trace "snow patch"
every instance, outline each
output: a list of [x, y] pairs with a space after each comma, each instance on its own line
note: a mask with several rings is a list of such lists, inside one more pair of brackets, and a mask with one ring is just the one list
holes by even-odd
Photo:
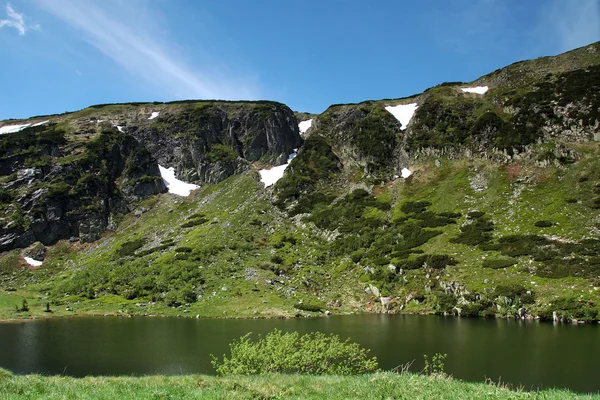
[[159, 165], [159, 168], [162, 179], [169, 192], [181, 196], [188, 196], [190, 193], [192, 191], [199, 188], [199, 186], [192, 184], [187, 183], [180, 180], [175, 177], [174, 167], [165, 168]]
[[403, 178], [407, 178], [412, 175], [412, 171], [406, 168], [403, 168], [401, 171], [401, 177]]
[[261, 182], [267, 187], [274, 185], [278, 180], [282, 178], [285, 170], [289, 165], [291, 161], [297, 154], [298, 149], [294, 149], [293, 153], [289, 155], [286, 163], [282, 165], [273, 167], [269, 169], [263, 169], [259, 171], [261, 178]]
[[30, 265], [36, 267], [40, 266], [44, 263], [41, 261], [35, 260], [29, 257], [24, 257], [24, 260]]
[[160, 115], [160, 112], [152, 112], [150, 117], [147, 119], [150, 120], [154, 119]]
[[485, 94], [488, 90], [489, 89], [488, 86], [479, 86], [475, 87], [461, 88], [462, 91], [466, 93]]
[[124, 133], [123, 126], [118, 126], [117, 124], [116, 128], [117, 126], [118, 131]]
[[312, 126], [312, 119], [308, 119], [310, 120], [301, 121], [298, 125], [300, 132], [301, 135], [305, 134], [308, 129]]
[[401, 130], [405, 130], [418, 107], [417, 103], [413, 103], [405, 105], [388, 106], [384, 108], [393, 115], [402, 125]]
[[0, 134], [15, 133], [20, 131], [30, 126], [32, 124], [24, 124], [20, 125], [11, 125], [0, 127]]
[[32, 127], [40, 126], [49, 122], [50, 122], [50, 120], [47, 120], [43, 121], [33, 124]]

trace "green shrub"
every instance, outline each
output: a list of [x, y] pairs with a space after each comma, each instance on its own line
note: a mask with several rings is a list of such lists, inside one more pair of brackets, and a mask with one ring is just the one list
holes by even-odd
[[436, 307], [438, 312], [452, 312], [457, 303], [457, 299], [454, 295], [443, 292], [437, 295], [437, 303]]
[[430, 363], [428, 356], [424, 354], [424, 366], [423, 373], [428, 375], [439, 374], [444, 374], [445, 367], [444, 362], [447, 356], [447, 354], [436, 353], [432, 358]]
[[0, 203], [10, 203], [15, 198], [16, 194], [13, 190], [7, 189], [0, 187]]
[[504, 258], [506, 259], [487, 259], [482, 262], [482, 266], [486, 268], [499, 269], [506, 268], [512, 266], [516, 264], [515, 260], [508, 258]]
[[434, 255], [428, 255], [421, 256], [417, 259], [422, 261], [422, 265], [427, 264], [431, 268], [438, 269], [442, 269], [448, 266], [456, 265], [458, 262], [449, 255], [438, 255], [432, 254]]
[[383, 107], [376, 105], [371, 108], [364, 106], [358, 111], [367, 114], [357, 120], [350, 132], [350, 141], [359, 149], [360, 153], [372, 159], [376, 165], [383, 165], [390, 162], [388, 161], [393, 158], [393, 152], [396, 144], [398, 132], [398, 121]]
[[484, 218], [482, 214], [477, 213], [478, 217], [472, 217], [470, 212], [469, 217], [476, 218], [472, 223], [464, 225], [460, 228], [462, 232], [457, 236], [449, 241], [453, 243], [460, 243], [474, 246], [483, 244], [491, 240], [492, 236], [490, 232], [494, 230], [494, 224], [486, 218]]
[[168, 307], [177, 307], [182, 304], [181, 303], [176, 292], [170, 291], [172, 292], [167, 293], [164, 299], [165, 303]]
[[294, 304], [295, 308], [300, 310], [314, 312], [322, 312], [324, 306], [321, 302], [309, 300], [305, 301]]
[[533, 292], [528, 290], [521, 285], [515, 284], [511, 285], [498, 285], [495, 290], [493, 294], [493, 298], [504, 297], [508, 298], [513, 302], [518, 300], [523, 304], [531, 304], [535, 302], [535, 296]]
[[470, 218], [475, 219], [483, 217], [485, 214], [485, 212], [477, 211], [472, 211], [467, 214], [467, 216]]
[[363, 248], [359, 248], [351, 253], [351, 256], [350, 256], [353, 262], [357, 263], [361, 260], [365, 253], [365, 249]]
[[141, 238], [135, 240], [129, 241], [122, 244], [117, 248], [116, 253], [121, 258], [133, 255], [137, 249], [141, 248], [146, 242], [145, 238]]
[[188, 217], [186, 222], [181, 225], [182, 228], [188, 228], [204, 224], [209, 221], [208, 220], [205, 215], [201, 212], [197, 212]]
[[418, 201], [414, 202], [407, 202], [401, 205], [401, 211], [407, 214], [424, 212], [427, 208], [427, 207], [431, 206], [431, 203], [427, 201]]
[[212, 363], [218, 373], [222, 375], [243, 375], [276, 373], [325, 374], [350, 375], [374, 372], [378, 370], [378, 364], [376, 358], [368, 359], [366, 350], [361, 348], [358, 344], [340, 340], [338, 336], [332, 334], [328, 335], [318, 332], [301, 335], [297, 332], [285, 333], [275, 330], [264, 337], [260, 334], [256, 342], [251, 341], [250, 333], [244, 336], [230, 344], [230, 357], [223, 355], [222, 361], [212, 355]]
[[562, 297], [552, 301], [552, 303], [544, 310], [539, 312], [540, 319], [545, 320], [552, 320], [553, 312], [557, 313], [558, 318], [568, 320], [575, 319], [588, 322], [597, 321], [599, 318], [598, 311], [595, 306], [594, 303], [577, 299], [572, 297]]
[[291, 162], [284, 175], [275, 185], [274, 190], [277, 197], [276, 205], [283, 209], [288, 202], [299, 200], [298, 209], [293, 214], [309, 212], [316, 204], [324, 202], [329, 203], [332, 199], [325, 194], [317, 192], [316, 187], [317, 182], [330, 180], [341, 171], [341, 161], [335, 154], [325, 138], [317, 134], [313, 134], [307, 138], [297, 155]]
[[235, 151], [228, 146], [223, 144], [212, 144], [210, 150], [207, 155], [210, 162], [231, 162], [235, 160], [238, 156]]
[[541, 228], [550, 227], [554, 226], [554, 222], [546, 220], [539, 220], [541, 221], [536, 221], [534, 225]]

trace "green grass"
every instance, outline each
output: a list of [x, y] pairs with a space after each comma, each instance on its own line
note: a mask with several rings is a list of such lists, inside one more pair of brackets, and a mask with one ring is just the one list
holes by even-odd
[[469, 383], [438, 375], [429, 376], [410, 374], [379, 373], [356, 376], [324, 376], [290, 375], [238, 376], [220, 377], [201, 375], [174, 376], [118, 377], [96, 377], [76, 378], [55, 376], [47, 377], [36, 375], [14, 376], [0, 369], [0, 397], [7, 400], [22, 399], [208, 399], [412, 399], [596, 399], [598, 395], [583, 395], [564, 390], [552, 390], [534, 391], [510, 390], [500, 385], [484, 383]]
[[[469, 212], [477, 209], [493, 222], [492, 243], [503, 237], [518, 234], [550, 235], [567, 240], [581, 240], [597, 228], [594, 215], [599, 214], [585, 202], [592, 196], [600, 179], [595, 172], [600, 169], [593, 144], [572, 145], [583, 157], [567, 168], [542, 168], [516, 162], [506, 165], [480, 160], [442, 160], [441, 168], [435, 167], [432, 159], [423, 159], [413, 166], [415, 173], [410, 179], [394, 181], [374, 189], [375, 198], [368, 196], [349, 202], [356, 194], [341, 195], [331, 206], [322, 206], [310, 217], [297, 216], [292, 218], [273, 204], [268, 192], [262, 191], [252, 172], [232, 177], [216, 185], [207, 185], [187, 199], [165, 194], [147, 200], [137, 205], [150, 210], [137, 217], [131, 215], [124, 217], [117, 230], [93, 244], [82, 247], [63, 242], [49, 248], [44, 265], [35, 271], [26, 268], [17, 250], [0, 256], [0, 319], [37, 318], [66, 315], [113, 314], [224, 317], [293, 317], [299, 314], [318, 314], [296, 309], [300, 301], [318, 301], [324, 308], [338, 314], [380, 310], [375, 299], [363, 290], [369, 282], [394, 298], [390, 312], [428, 313], [441, 311], [439, 301], [444, 282], [459, 282], [472, 295], [478, 294], [490, 300], [496, 286], [520, 284], [535, 293], [535, 303], [527, 307], [533, 313], [546, 311], [557, 298], [572, 298], [591, 303], [598, 309], [598, 281], [588, 277], [549, 278], [537, 276], [534, 269], [544, 265], [527, 255], [512, 258], [514, 265], [491, 269], [486, 261], [507, 258], [497, 249], [485, 250], [477, 246], [451, 242], [459, 234]], [[378, 227], [418, 223], [426, 214], [405, 212], [410, 203], [428, 201], [428, 214], [457, 213], [456, 222], [430, 228], [442, 232], [408, 253], [388, 256], [386, 246], [398, 252], [398, 247], [386, 237], [391, 229]], [[427, 255], [450, 256], [459, 263], [436, 270], [423, 268], [423, 263], [406, 265], [403, 277], [386, 274], [388, 264], [423, 259]], [[477, 175], [485, 182], [484, 189], [476, 192], [470, 184]], [[30, 304], [30, 312], [14, 312], [24, 297]], [[555, 225], [545, 228], [534, 226], [538, 220], [554, 221]], [[512, 315], [516, 307], [496, 312], [500, 315]], [[339, 239], [330, 239], [338, 224], [346, 230], [338, 228]], [[375, 274], [365, 274], [365, 267], [376, 266]], [[55, 313], [43, 312], [48, 300]], [[365, 241], [356, 238], [373, 233], [373, 237]], [[565, 201], [574, 197], [582, 200], [575, 204]], [[420, 299], [419, 303], [405, 300], [407, 296]], [[348, 222], [337, 214], [353, 217]], [[356, 246], [366, 251], [356, 254]]]

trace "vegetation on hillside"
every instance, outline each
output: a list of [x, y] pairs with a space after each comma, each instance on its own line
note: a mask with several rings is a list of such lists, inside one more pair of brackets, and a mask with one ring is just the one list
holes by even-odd
[[[82, 216], [98, 216], [102, 226], [114, 229], [92, 245], [64, 240], [48, 248], [42, 268], [28, 269], [22, 260], [26, 250], [11, 250], [0, 255], [0, 317], [43, 316], [46, 301], [62, 316], [66, 307], [81, 313], [107, 313], [223, 316], [306, 316], [328, 311], [344, 313], [360, 311], [405, 312], [594, 321], [599, 320], [600, 242], [597, 238], [600, 203], [600, 162], [597, 145], [592, 138], [598, 117], [599, 62], [593, 46], [555, 58], [511, 66], [476, 82], [492, 86], [485, 96], [461, 92], [462, 83], [445, 83], [418, 95], [419, 107], [409, 128], [404, 131], [384, 106], [414, 99], [376, 101], [332, 106], [317, 118], [311, 133], [273, 190], [262, 187], [255, 172], [265, 156], [260, 149], [245, 161], [246, 173], [233, 167], [253, 137], [224, 134], [219, 125], [246, 109], [247, 131], [256, 128], [275, 112], [294, 123], [292, 111], [277, 103], [183, 102], [166, 106], [161, 104], [99, 105], [50, 123], [0, 137], [0, 148], [20, 166], [36, 165], [46, 177], [25, 188], [12, 185], [18, 174], [7, 170], [0, 177], [0, 212], [10, 234], [52, 223], [57, 214], [43, 207], [65, 205], [64, 220], [79, 222]], [[188, 198], [175, 199], [170, 195], [134, 199], [125, 206], [136, 212], [130, 215], [115, 195], [130, 187], [160, 180], [156, 173], [147, 173], [151, 154], [160, 154], [160, 140], [193, 140], [202, 150], [202, 162], [229, 167], [218, 184], [208, 184]], [[163, 110], [144, 132], [152, 137], [147, 147], [99, 117], [134, 113], [139, 122], [156, 106]], [[407, 179], [397, 179], [398, 169], [409, 166], [414, 173]], [[446, 148], [476, 150], [463, 158]], [[61, 231], [45, 244], [71, 235]], [[26, 298], [30, 310], [16, 312]], [[38, 202], [17, 202], [35, 195]], [[103, 213], [111, 206], [124, 212]], [[182, 159], [194, 156], [182, 150]], [[185, 173], [199, 173], [195, 166]]]

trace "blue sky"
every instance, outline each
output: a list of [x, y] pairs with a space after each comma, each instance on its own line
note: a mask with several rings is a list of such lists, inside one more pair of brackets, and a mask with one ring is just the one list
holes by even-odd
[[445, 81], [469, 81], [515, 61], [555, 54], [600, 40], [600, 0], [428, 0], [414, 1], [390, 0], [94, 0], [0, 0], [0, 119], [19, 118], [77, 110], [93, 104], [135, 101], [165, 101], [194, 98], [245, 99], [267, 99], [280, 101], [299, 111], [321, 112], [331, 104], [408, 96]]

